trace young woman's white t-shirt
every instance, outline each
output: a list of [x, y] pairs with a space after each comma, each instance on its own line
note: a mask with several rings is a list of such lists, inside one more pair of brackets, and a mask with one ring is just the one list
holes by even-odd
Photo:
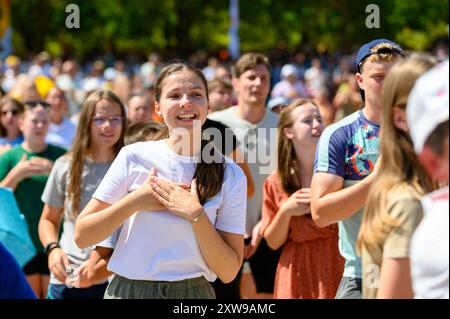
[[[206, 264], [199, 247], [191, 225], [188, 221], [168, 211], [151, 212], [147, 211], [138, 211], [125, 221], [107, 269], [130, 280], [176, 281], [203, 276], [210, 281], [214, 281], [217, 277]], [[180, 156], [170, 149], [164, 140], [159, 141], [139, 142], [122, 148], [93, 196], [96, 199], [113, 204], [141, 186], [147, 178], [152, 167], [156, 168], [157, 176], [176, 182], [190, 185], [193, 178], [198, 157], [192, 157]], [[245, 234], [245, 224], [247, 193], [247, 182], [244, 174], [237, 164], [226, 157], [224, 180], [220, 192], [206, 202], [203, 206], [212, 224], [219, 230], [236, 234]]]

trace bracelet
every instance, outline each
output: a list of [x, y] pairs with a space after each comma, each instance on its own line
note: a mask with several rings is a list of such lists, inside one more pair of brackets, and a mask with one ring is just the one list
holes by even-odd
[[50, 253], [50, 252], [56, 248], [60, 248], [60, 246], [58, 242], [52, 242], [48, 244], [45, 248], [45, 252], [48, 257]]
[[191, 220], [190, 223], [192, 224], [196, 223], [204, 214], [206, 212], [202, 209], [200, 213]]

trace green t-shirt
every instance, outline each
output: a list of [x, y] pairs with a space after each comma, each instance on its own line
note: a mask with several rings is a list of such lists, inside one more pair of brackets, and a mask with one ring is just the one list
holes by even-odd
[[[41, 200], [41, 196], [45, 187], [48, 177], [49, 176], [33, 176], [23, 180], [18, 184], [14, 194], [19, 208], [21, 212], [25, 217], [28, 224], [29, 233], [37, 251], [39, 252], [43, 252], [43, 248], [38, 235], [38, 225], [43, 208], [43, 203]], [[50, 145], [41, 153], [32, 153], [28, 152], [19, 145], [0, 156], [0, 181], [6, 177], [10, 170], [14, 168], [21, 159], [23, 154], [27, 154], [27, 159], [34, 157], [42, 157], [54, 161], [65, 153], [65, 149], [56, 146]]]

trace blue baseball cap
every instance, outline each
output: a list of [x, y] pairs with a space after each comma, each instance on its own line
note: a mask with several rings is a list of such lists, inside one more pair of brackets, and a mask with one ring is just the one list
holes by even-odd
[[[368, 57], [373, 54], [390, 53], [396, 53], [403, 56], [404, 54], [402, 48], [396, 43], [392, 41], [385, 39], [377, 39], [372, 41], [361, 46], [357, 54], [355, 61], [356, 70], [359, 72], [363, 61]], [[392, 47], [392, 49], [388, 48], [382, 48], [376, 51], [372, 51], [373, 47], [383, 43], [390, 44]]]

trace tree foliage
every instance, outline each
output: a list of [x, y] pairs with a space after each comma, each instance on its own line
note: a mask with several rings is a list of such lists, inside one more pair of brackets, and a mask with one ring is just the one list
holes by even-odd
[[[117, 54], [146, 54], [152, 51], [158, 51], [173, 56], [185, 57], [198, 50], [214, 52], [227, 48], [229, 20], [229, 0], [223, 0], [151, 0], [145, 1], [137, 0], [11, 0], [15, 50], [20, 54], [47, 50], [54, 55], [69, 53], [81, 58], [100, 52], [111, 51]], [[406, 48], [422, 50], [427, 49], [438, 39], [448, 40], [448, 0], [252, 0], [240, 0], [240, 29], [241, 47], [242, 51], [257, 50], [265, 51], [278, 48], [294, 51], [306, 45], [319, 52], [338, 50], [348, 51], [361, 43], [376, 37], [384, 37], [396, 40]], [[66, 29], [65, 22], [68, 13], [64, 10], [69, 3], [77, 4], [80, 9], [80, 29]], [[368, 29], [365, 24], [367, 16], [366, 7], [373, 2], [380, 7], [380, 28]]]

